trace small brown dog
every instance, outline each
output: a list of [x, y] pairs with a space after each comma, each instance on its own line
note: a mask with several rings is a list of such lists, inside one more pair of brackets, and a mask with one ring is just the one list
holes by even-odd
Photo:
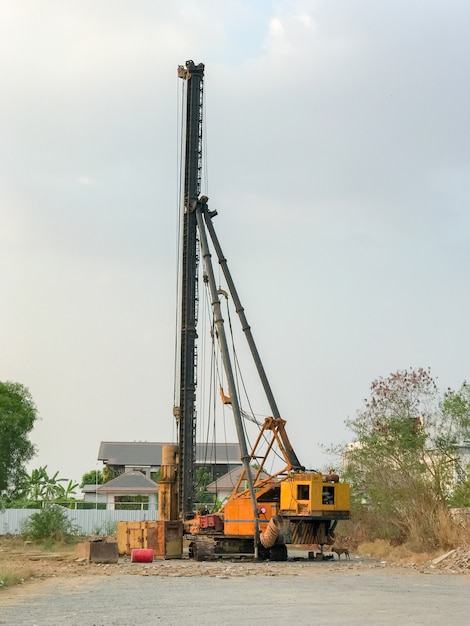
[[334, 547], [330, 550], [333, 552], [337, 554], [338, 555], [338, 559], [341, 560], [341, 554], [344, 554], [346, 559], [349, 560], [350, 560], [349, 550], [346, 548], [336, 547]]

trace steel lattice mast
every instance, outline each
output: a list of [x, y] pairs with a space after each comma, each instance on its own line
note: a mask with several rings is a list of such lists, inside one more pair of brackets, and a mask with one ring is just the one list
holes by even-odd
[[195, 65], [193, 61], [186, 61], [186, 67], [178, 66], [178, 76], [186, 81], [186, 111], [184, 181], [184, 197], [182, 241], [182, 275], [180, 372], [179, 441], [179, 483], [178, 487], [179, 511], [184, 518], [192, 517], [194, 506], [194, 475], [196, 439], [196, 410], [195, 405], [197, 352], [196, 341], [197, 335], [196, 331], [198, 302], [198, 249], [197, 226], [195, 210], [200, 191], [202, 160], [202, 119], [203, 107], [202, 103], [203, 89], [204, 67], [202, 63]]

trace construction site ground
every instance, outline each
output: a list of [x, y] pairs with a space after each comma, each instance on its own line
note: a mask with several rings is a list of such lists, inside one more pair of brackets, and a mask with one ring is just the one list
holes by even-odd
[[155, 560], [151, 563], [131, 563], [130, 557], [120, 557], [118, 564], [96, 564], [76, 559], [75, 548], [67, 546], [50, 551], [17, 541], [0, 541], [0, 571], [6, 569], [24, 572], [24, 583], [2, 589], [0, 580], [0, 624], [11, 626], [139, 626], [145, 624], [185, 625], [194, 623], [226, 625], [246, 623], [313, 625], [406, 624], [439, 624], [468, 625], [470, 618], [470, 549], [466, 546], [442, 555], [422, 555], [392, 563], [386, 560], [352, 553], [350, 559], [319, 561], [309, 560], [307, 550], [290, 549], [288, 562], [254, 562], [247, 560], [231, 560], [196, 562], [187, 558], [175, 560]]

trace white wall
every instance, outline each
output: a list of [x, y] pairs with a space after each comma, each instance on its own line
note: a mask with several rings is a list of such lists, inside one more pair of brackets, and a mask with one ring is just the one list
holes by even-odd
[[[72, 510], [64, 508], [64, 510], [71, 522], [79, 528], [78, 534], [86, 535], [99, 534], [108, 534], [115, 531], [114, 524], [119, 521], [152, 521], [157, 519], [157, 510], [148, 511], [132, 510], [102, 510], [98, 509]], [[0, 535], [8, 534], [12, 534], [16, 535], [21, 534], [22, 523], [32, 515], [41, 511], [38, 509], [4, 509], [0, 514]]]

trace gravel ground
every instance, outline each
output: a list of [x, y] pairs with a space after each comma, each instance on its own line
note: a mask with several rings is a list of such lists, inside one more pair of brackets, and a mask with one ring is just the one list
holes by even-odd
[[125, 562], [116, 565], [83, 567], [81, 575], [56, 576], [2, 591], [0, 595], [0, 625], [11, 626], [150, 626], [155, 624], [181, 626], [198, 624], [224, 626], [255, 624], [310, 626], [356, 626], [401, 624], [411, 626], [420, 624], [466, 626], [470, 623], [470, 576], [466, 574], [449, 574], [427, 569], [399, 568], [353, 560], [349, 562], [328, 562], [290, 561], [286, 563], [252, 563], [234, 562], [196, 563], [187, 560], [155, 562], [151, 564], [132, 564]]

